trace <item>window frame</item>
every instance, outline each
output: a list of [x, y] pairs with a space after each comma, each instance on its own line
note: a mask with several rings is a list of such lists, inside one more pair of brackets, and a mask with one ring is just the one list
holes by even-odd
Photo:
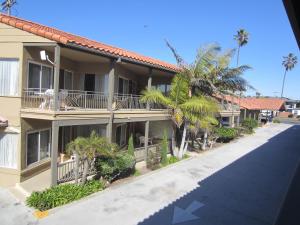
[[40, 77], [39, 83], [39, 87], [35, 89], [39, 89], [40, 92], [42, 92], [42, 67], [47, 67], [51, 69], [51, 74], [52, 78], [51, 76], [52, 82], [51, 80], [52, 85], [50, 86], [53, 86], [48, 89], [53, 89], [54, 82], [53, 81], [54, 77], [53, 70], [53, 66], [52, 66], [48, 64], [43, 63], [32, 60], [28, 60], [27, 65], [27, 83], [26, 88], [29, 89], [29, 70], [30, 64], [34, 64], [40, 66], [40, 70], [39, 79]]
[[[26, 132], [26, 154], [26, 158], [25, 163], [26, 161], [26, 167], [36, 164], [51, 157], [51, 128], [42, 128], [44, 129], [40, 129], [29, 131]], [[31, 162], [33, 163], [28, 164], [27, 158], [28, 152], [28, 136], [31, 134], [35, 134], [33, 133], [38, 133], [38, 160], [35, 162]], [[40, 159], [40, 151], [41, 145], [40, 147], [41, 139], [41, 135], [40, 133], [44, 131], [49, 131], [49, 138], [48, 149], [49, 157], [43, 158], [45, 159]]]

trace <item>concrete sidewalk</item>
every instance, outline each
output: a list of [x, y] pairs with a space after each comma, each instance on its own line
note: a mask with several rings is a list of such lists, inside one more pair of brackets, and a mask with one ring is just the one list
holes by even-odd
[[239, 224], [273, 224], [288, 187], [290, 180], [294, 173], [300, 157], [300, 144], [299, 140], [300, 126], [294, 126], [283, 124], [271, 124], [270, 126], [258, 129], [256, 134], [240, 139], [235, 142], [207, 152], [196, 158], [190, 159], [138, 178], [129, 183], [109, 188], [88, 198], [57, 209], [50, 216], [39, 221], [39, 224], [57, 225], [96, 224], [122, 225], [143, 224], [183, 224], [203, 224], [207, 225], [222, 224], [226, 225]]

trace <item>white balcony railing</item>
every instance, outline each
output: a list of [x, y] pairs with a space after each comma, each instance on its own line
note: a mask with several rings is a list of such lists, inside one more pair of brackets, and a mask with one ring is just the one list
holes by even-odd
[[[140, 101], [141, 95], [125, 94], [115, 94], [114, 96], [113, 107], [115, 110], [126, 109], [147, 109], [147, 103], [142, 102]], [[152, 109], [164, 109], [166, 108], [159, 104], [149, 104], [149, 108]]]
[[[97, 92], [90, 92], [75, 90], [59, 90], [59, 97], [58, 102], [60, 110], [81, 110], [102, 109], [107, 109], [107, 95]], [[22, 108], [37, 108], [45, 110], [53, 110], [54, 106], [53, 89], [24, 89], [22, 97]]]
[[[59, 93], [58, 105], [59, 110], [63, 111], [72, 110], [84, 110], [103, 109], [107, 109], [108, 105], [108, 95], [103, 93], [96, 92], [92, 92], [76, 90], [60, 90]], [[43, 89], [29, 88], [23, 90], [22, 97], [22, 108], [36, 108], [44, 110], [54, 110], [54, 96], [53, 89]], [[115, 94], [113, 98], [113, 110], [140, 109], [147, 110], [147, 103], [140, 102], [141, 95], [121, 94]], [[156, 104], [149, 104], [150, 109], [158, 109], [156, 110], [166, 109], [162, 105]]]

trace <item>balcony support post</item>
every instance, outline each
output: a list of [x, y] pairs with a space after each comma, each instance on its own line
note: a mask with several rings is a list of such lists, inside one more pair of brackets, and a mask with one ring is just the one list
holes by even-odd
[[[152, 68], [149, 68], [149, 77], [148, 78], [147, 89], [150, 90], [152, 86]], [[150, 111], [150, 105], [148, 102], [146, 107], [148, 111], [149, 109]]]
[[106, 132], [107, 138], [110, 143], [112, 142], [112, 135], [113, 117], [114, 117], [113, 110], [114, 92], [115, 74], [115, 70], [116, 60], [114, 59], [112, 59], [110, 63], [110, 68], [108, 82], [108, 111], [110, 111], [110, 116], [109, 121], [107, 125]]
[[53, 110], [58, 112], [60, 104], [59, 103], [59, 80], [60, 62], [60, 46], [58, 45], [55, 46], [54, 61], [54, 85], [53, 102]]
[[144, 145], [145, 149], [145, 160], [147, 166], [148, 154], [148, 150], [149, 134], [149, 126], [150, 122], [148, 119], [145, 123], [145, 141]]
[[58, 167], [57, 169], [58, 150], [58, 146], [59, 126], [58, 122], [54, 120], [53, 122], [52, 120], [51, 139], [51, 186], [53, 186], [57, 185], [57, 175]]

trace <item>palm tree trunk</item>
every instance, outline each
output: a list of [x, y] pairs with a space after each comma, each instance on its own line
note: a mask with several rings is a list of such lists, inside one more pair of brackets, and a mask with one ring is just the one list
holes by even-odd
[[78, 184], [79, 172], [79, 157], [78, 153], [75, 153], [75, 172], [74, 170], [75, 176], [75, 184]]
[[237, 58], [237, 68], [239, 64], [239, 59], [240, 49], [240, 45], [238, 45]]
[[187, 126], [185, 122], [184, 127], [182, 138], [180, 147], [178, 155], [179, 160], [180, 159], [182, 158], [185, 144], [187, 130]]
[[175, 125], [172, 125], [172, 129], [173, 127], [172, 132], [172, 140], [171, 138], [172, 146], [171, 153], [173, 156], [177, 154], [175, 154], [176, 149], [175, 151], [176, 145], [176, 129], [177, 129]]
[[208, 133], [207, 135], [207, 131], [205, 128], [204, 138], [203, 139], [202, 150], [205, 150], [206, 148], [207, 143], [207, 139]]
[[87, 158], [85, 159], [84, 160], [84, 168], [83, 172], [82, 179], [81, 183], [84, 184], [86, 183], [87, 179], [88, 172], [89, 168], [89, 162]]
[[287, 70], [286, 68], [284, 75], [283, 81], [281, 95], [281, 99], [283, 97], [283, 93], [284, 89], [285, 81]]

